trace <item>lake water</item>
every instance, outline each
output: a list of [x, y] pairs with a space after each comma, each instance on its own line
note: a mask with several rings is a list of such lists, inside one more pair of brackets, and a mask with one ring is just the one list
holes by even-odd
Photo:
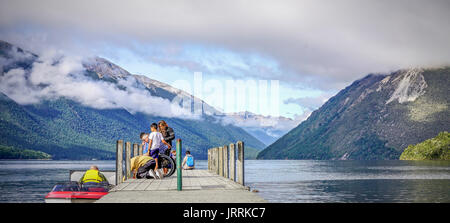
[[[276, 160], [272, 161], [254, 160], [245, 160], [245, 177], [246, 185], [258, 190], [258, 194], [270, 202], [450, 202], [450, 161], [401, 161], [397, 160], [387, 161], [323, 161], [301, 160]], [[44, 196], [50, 191], [55, 183], [68, 181], [70, 169], [87, 169], [93, 164], [99, 166], [100, 170], [115, 170], [115, 161], [44, 161], [0, 160], [0, 202], [29, 202], [40, 203], [44, 202]], [[207, 162], [201, 160], [196, 162], [197, 168], [206, 169]]]

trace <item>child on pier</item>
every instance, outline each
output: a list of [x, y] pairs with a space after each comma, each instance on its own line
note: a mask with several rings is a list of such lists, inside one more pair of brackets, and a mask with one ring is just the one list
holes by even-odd
[[165, 149], [164, 144], [169, 149], [171, 149], [171, 145], [166, 142], [163, 137], [161, 133], [157, 131], [157, 125], [156, 123], [152, 123], [150, 127], [151, 128], [151, 132], [149, 136], [148, 137], [150, 148], [146, 155], [148, 155], [154, 158], [156, 162], [155, 171], [158, 177], [161, 178], [163, 177], [163, 174], [161, 170], [159, 170], [158, 162], [159, 152], [161, 148], [161, 150]]
[[[152, 156], [150, 156], [150, 147], [149, 138], [149, 134], [144, 132], [141, 132], [140, 137], [142, 141], [143, 150], [143, 154], [142, 157], [146, 157], [152, 159], [156, 158], [155, 157], [155, 154], [152, 154]], [[156, 179], [156, 178], [157, 177], [161, 179], [160, 175], [158, 171], [156, 171], [158, 168], [157, 163], [157, 159], [155, 159], [156, 165], [153, 165], [157, 168], [155, 168], [155, 172], [152, 168], [150, 171], [150, 175]], [[157, 176], [155, 177], [153, 176]]]

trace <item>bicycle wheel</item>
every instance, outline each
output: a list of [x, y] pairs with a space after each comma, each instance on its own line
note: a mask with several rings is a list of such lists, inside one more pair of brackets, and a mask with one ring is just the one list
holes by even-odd
[[174, 160], [168, 156], [164, 154], [160, 154], [158, 159], [160, 167], [163, 168], [167, 168], [167, 173], [164, 174], [164, 177], [168, 177], [172, 175], [175, 172], [176, 168]]

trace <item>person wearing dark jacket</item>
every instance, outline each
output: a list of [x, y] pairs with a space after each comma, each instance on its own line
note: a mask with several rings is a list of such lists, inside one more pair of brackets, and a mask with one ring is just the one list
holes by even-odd
[[[162, 120], [158, 122], [159, 131], [162, 135], [165, 141], [172, 146], [172, 140], [176, 139], [175, 138], [174, 130], [170, 127], [167, 124], [164, 120]], [[169, 156], [170, 154], [170, 149], [166, 149], [166, 151], [164, 151], [164, 154]]]
[[[167, 123], [163, 120], [162, 120], [158, 122], [158, 129], [159, 131], [162, 135], [165, 141], [172, 147], [172, 140], [176, 139], [175, 138], [175, 135], [173, 129], [167, 125]], [[160, 151], [164, 154], [168, 156], [170, 156], [171, 152], [171, 149], [167, 147], [165, 151]], [[164, 175], [165, 174], [167, 174], [168, 170], [167, 168], [163, 168]]]

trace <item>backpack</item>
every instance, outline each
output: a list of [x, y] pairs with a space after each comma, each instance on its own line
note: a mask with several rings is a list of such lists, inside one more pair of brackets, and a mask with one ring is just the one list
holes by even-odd
[[188, 156], [187, 159], [186, 164], [188, 165], [186, 166], [193, 167], [194, 165], [194, 158], [192, 156]]

